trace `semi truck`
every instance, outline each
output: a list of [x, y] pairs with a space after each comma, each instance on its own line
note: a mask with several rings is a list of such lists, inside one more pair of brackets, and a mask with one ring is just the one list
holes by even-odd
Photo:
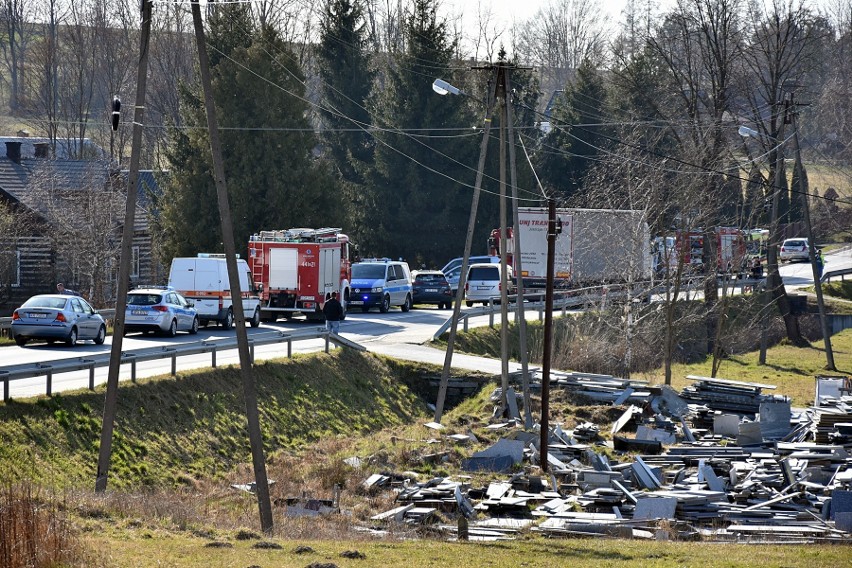
[[[555, 288], [570, 288], [650, 279], [652, 263], [650, 231], [643, 211], [634, 210], [558, 208], [556, 212], [558, 226], [562, 228], [556, 239], [555, 258]], [[515, 276], [523, 278], [525, 290], [545, 289], [547, 272], [547, 239], [548, 213], [546, 208], [520, 207], [518, 211], [521, 251], [519, 268], [516, 264], [517, 255], [515, 248], [514, 228], [507, 228], [507, 262], [513, 267]], [[500, 230], [494, 228], [489, 239], [489, 253], [496, 256], [500, 254]]]
[[263, 321], [274, 321], [281, 317], [289, 319], [298, 314], [303, 314], [309, 320], [323, 320], [322, 305], [336, 291], [344, 309], [350, 298], [351, 260], [355, 250], [347, 235], [338, 228], [291, 228], [293, 229], [261, 231], [251, 236], [248, 245], [248, 263], [255, 282], [259, 284], [261, 305], [260, 316]]

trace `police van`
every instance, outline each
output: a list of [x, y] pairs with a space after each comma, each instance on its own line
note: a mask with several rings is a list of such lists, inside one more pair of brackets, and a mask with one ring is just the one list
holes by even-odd
[[393, 306], [399, 306], [403, 312], [408, 312], [412, 305], [413, 288], [410, 270], [407, 262], [385, 259], [365, 259], [352, 265], [351, 293], [348, 305], [352, 307], [360, 307], [363, 312], [367, 312], [373, 307], [378, 307], [381, 313], [386, 313]]

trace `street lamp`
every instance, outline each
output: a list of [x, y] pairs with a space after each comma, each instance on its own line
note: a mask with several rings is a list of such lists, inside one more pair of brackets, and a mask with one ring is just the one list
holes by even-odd
[[448, 94], [459, 95], [466, 94], [456, 87], [452, 85], [446, 81], [441, 79], [436, 79], [432, 85], [433, 90], [438, 94], [444, 96]]

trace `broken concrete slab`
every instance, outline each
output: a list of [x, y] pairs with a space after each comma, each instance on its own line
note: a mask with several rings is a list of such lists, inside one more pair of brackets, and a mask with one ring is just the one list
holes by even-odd
[[725, 436], [733, 438], [736, 438], [739, 432], [740, 416], [733, 414], [718, 414], [714, 416], [713, 423], [713, 433], [719, 436]]
[[633, 517], [634, 520], [675, 519], [675, 514], [677, 506], [677, 499], [670, 497], [644, 497], [637, 500]]

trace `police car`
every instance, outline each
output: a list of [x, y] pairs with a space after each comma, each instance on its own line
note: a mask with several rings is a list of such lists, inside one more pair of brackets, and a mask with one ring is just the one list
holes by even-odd
[[199, 327], [199, 318], [193, 303], [188, 301], [171, 287], [152, 287], [136, 288], [128, 293], [125, 316], [125, 333], [137, 331], [161, 333], [173, 338], [178, 331], [186, 331], [192, 334], [197, 334]]
[[412, 305], [413, 289], [410, 269], [406, 262], [387, 259], [367, 259], [352, 265], [351, 270], [351, 292], [348, 306], [361, 308], [363, 312], [367, 312], [373, 307], [378, 307], [381, 313], [386, 313], [393, 306], [399, 306], [403, 312], [409, 311]]

